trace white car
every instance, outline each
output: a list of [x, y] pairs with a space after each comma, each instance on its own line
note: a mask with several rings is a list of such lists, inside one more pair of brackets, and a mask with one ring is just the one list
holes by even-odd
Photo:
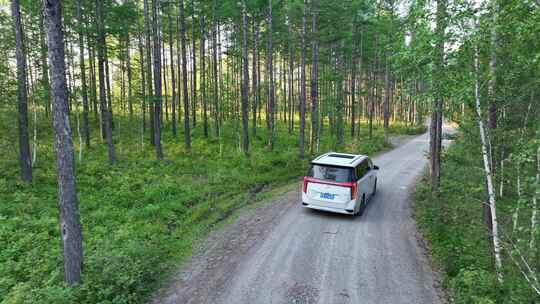
[[380, 168], [374, 165], [369, 157], [363, 155], [329, 152], [314, 159], [311, 164], [308, 175], [304, 177], [302, 192], [302, 206], [309, 208], [345, 214], [360, 215], [363, 213], [368, 201], [377, 192], [377, 172]]

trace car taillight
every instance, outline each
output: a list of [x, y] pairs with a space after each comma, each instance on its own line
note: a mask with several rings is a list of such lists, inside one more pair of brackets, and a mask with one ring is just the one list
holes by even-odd
[[357, 186], [356, 182], [339, 182], [325, 181], [312, 178], [305, 176], [304, 175], [302, 187], [302, 192], [307, 193], [308, 182], [309, 183], [320, 184], [324, 184], [337, 186], [350, 188], [350, 192], [351, 200], [356, 198], [357, 194]]
[[356, 183], [352, 183], [350, 187], [351, 195], [351, 200], [355, 199], [357, 194], [357, 185]]

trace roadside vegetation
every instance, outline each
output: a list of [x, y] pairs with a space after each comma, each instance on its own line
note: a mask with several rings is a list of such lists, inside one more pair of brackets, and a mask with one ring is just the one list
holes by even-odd
[[[418, 218], [448, 276], [447, 285], [461, 303], [527, 303], [540, 297], [539, 155], [540, 3], [536, 1], [502, 0], [475, 1], [311, 0], [174, 0], [0, 0], [0, 300], [9, 303], [139, 303], [171, 266], [188, 256], [194, 244], [215, 225], [271, 187], [290, 182], [305, 170], [308, 156], [330, 150], [369, 154], [388, 148], [384, 142], [393, 134], [416, 134], [423, 131], [425, 118], [430, 117], [429, 192], [423, 184], [418, 189]], [[446, 152], [441, 149], [443, 120], [453, 120], [461, 127], [458, 141]]]
[[[416, 209], [419, 224], [432, 245], [433, 253], [446, 275], [446, 285], [456, 303], [540, 303], [540, 229], [539, 225], [540, 169], [540, 95], [539, 86], [540, 72], [538, 56], [540, 48], [540, 4], [534, 1], [486, 1], [437, 1], [435, 21], [437, 36], [438, 51], [433, 62], [433, 80], [434, 96], [429, 159], [430, 163], [428, 176], [418, 187]], [[446, 151], [441, 151], [442, 118], [460, 125], [456, 143]]]
[[158, 282], [190, 255], [193, 246], [213, 228], [237, 210], [257, 200], [272, 187], [293, 182], [304, 173], [310, 156], [331, 150], [370, 154], [389, 148], [385, 141], [394, 134], [416, 134], [426, 131], [422, 124], [430, 109], [430, 101], [416, 79], [403, 77], [409, 72], [392, 65], [393, 55], [404, 47], [404, 32], [396, 7], [378, 7], [374, 1], [270, 1], [52, 0], [42, 1], [0, 0], [0, 62], [0, 249], [0, 303], [139, 303], [158, 286]]
[[[59, 244], [57, 196], [52, 135], [43, 124], [38, 127], [45, 132], [40, 134], [39, 154], [34, 167], [34, 183], [28, 184], [11, 177], [18, 175], [17, 148], [9, 143], [16, 140], [15, 134], [0, 137], [0, 243], [3, 247], [0, 251], [0, 300], [4, 303], [127, 303], [140, 302], [190, 254], [195, 245], [211, 230], [237, 210], [258, 200], [271, 188], [296, 181], [306, 171], [308, 160], [299, 160], [295, 146], [297, 136], [288, 134], [285, 125], [278, 124], [276, 145], [273, 152], [267, 151], [265, 135], [253, 139], [250, 156], [246, 158], [235, 143], [234, 126], [224, 126], [221, 149], [218, 140], [194, 140], [193, 148], [198, 153], [186, 153], [182, 144], [164, 137], [165, 147], [169, 153], [163, 162], [154, 160], [149, 146], [141, 150], [136, 133], [121, 125], [128, 125], [129, 117], [116, 116], [117, 129], [120, 139], [116, 143], [121, 162], [113, 166], [108, 164], [104, 147], [98, 144], [98, 139], [90, 150], [85, 150], [83, 161], [76, 160], [77, 183], [83, 235], [84, 261], [83, 284], [72, 289], [62, 283], [62, 258]], [[388, 147], [385, 143], [382, 128], [378, 128], [373, 138], [347, 143], [342, 150], [358, 153], [372, 154]], [[16, 118], [8, 112], [0, 110], [0, 130], [7, 131]], [[398, 125], [390, 127], [392, 131], [399, 134], [424, 132], [424, 128], [407, 128]], [[323, 136], [320, 146], [321, 151], [332, 150], [335, 137]], [[363, 122], [360, 131], [367, 138]], [[203, 131], [195, 128], [195, 135]]]
[[[502, 177], [497, 180], [498, 221], [503, 251], [503, 265], [504, 281], [499, 285], [493, 259], [493, 249], [489, 230], [486, 225], [483, 205], [486, 201], [485, 181], [477, 125], [470, 123], [462, 123], [454, 142], [443, 154], [440, 196], [433, 198], [427, 176], [417, 186], [415, 197], [415, 214], [418, 225], [430, 244], [435, 263], [443, 270], [444, 283], [454, 303], [460, 304], [471, 303], [523, 303], [540, 303], [540, 296], [533, 288], [535, 274], [540, 267], [540, 249], [538, 242], [540, 235], [531, 222], [535, 213], [533, 204], [535, 193], [539, 191], [535, 176], [537, 168], [536, 149], [538, 142], [531, 138], [529, 143], [521, 146], [507, 147], [508, 152], [519, 153], [514, 155], [506, 161], [506, 167]], [[524, 277], [524, 272], [532, 280], [530, 284]]]

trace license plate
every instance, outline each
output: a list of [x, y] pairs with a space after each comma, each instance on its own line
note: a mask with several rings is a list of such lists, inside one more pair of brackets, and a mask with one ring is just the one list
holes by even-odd
[[335, 198], [335, 194], [329, 193], [320, 193], [320, 198], [324, 199], [328, 199], [333, 200]]

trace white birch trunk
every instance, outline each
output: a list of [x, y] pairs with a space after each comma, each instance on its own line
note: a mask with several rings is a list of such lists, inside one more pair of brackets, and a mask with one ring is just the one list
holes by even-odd
[[[515, 233], [516, 229], [517, 229], [519, 213], [521, 206], [522, 188], [521, 177], [520, 166], [521, 164], [518, 159], [517, 166], [517, 189], [518, 199], [515, 210], [514, 211], [512, 219], [513, 219], [513, 228], [512, 232]], [[523, 126], [520, 133], [521, 133], [520, 137], [519, 142], [523, 142], [528, 119], [528, 114], [530, 113], [531, 109], [532, 102], [530, 103], [529, 103], [527, 112], [525, 113], [525, 117], [524, 121]]]
[[144, 113], [143, 111], [144, 105], [144, 101], [145, 97], [144, 95], [141, 99], [141, 116], [140, 133], [140, 143], [141, 151], [145, 150], [144, 149], [144, 127], [143, 123], [144, 117], [143, 118]]
[[[500, 176], [499, 174], [500, 180], [499, 193], [499, 197], [503, 198], [504, 188], [505, 177], [504, 172], [504, 162], [506, 161], [505, 156], [505, 151], [504, 147], [503, 147], [500, 152]], [[506, 107], [503, 106], [501, 110], [502, 110], [502, 114], [503, 120], [506, 120]]]
[[520, 169], [520, 165], [518, 161], [517, 168], [517, 190], [518, 198], [517, 203], [512, 216], [513, 223], [513, 227], [512, 232], [515, 233], [517, 226], [520, 208], [521, 200], [521, 184]]
[[498, 231], [498, 225], [496, 211], [496, 201], [493, 183], [490, 158], [488, 154], [489, 149], [487, 145], [488, 141], [484, 124], [482, 119], [482, 115], [480, 103], [479, 80], [479, 61], [478, 46], [476, 46], [475, 57], [475, 73], [476, 77], [475, 86], [475, 103], [481, 140], [484, 168], [487, 184], [490, 208], [492, 220], [492, 237], [495, 259], [495, 266], [497, 274], [497, 278], [500, 283], [504, 281], [503, 280], [501, 250], [501, 246]]
[[[531, 234], [530, 239], [529, 246], [531, 250], [535, 250], [535, 243], [537, 224], [538, 220], [537, 217], [538, 211], [537, 198], [539, 194], [538, 191], [538, 187], [540, 183], [540, 147], [538, 147], [537, 152], [537, 169], [534, 193], [533, 196], [533, 200], [531, 220]], [[533, 254], [537, 254], [534, 251]]]
[[36, 162], [37, 158], [37, 115], [36, 102], [35, 98], [32, 98], [33, 116], [33, 143], [32, 162], [32, 166], [34, 166]]
[[76, 120], [77, 132], [79, 143], [79, 153], [78, 157], [80, 162], [82, 161], [83, 149], [83, 141], [82, 136], [80, 130], [80, 120], [79, 115], [80, 117], [79, 110], [80, 100], [78, 99], [75, 106], [76, 108]]
[[503, 153], [501, 153], [500, 170], [500, 180], [499, 193], [499, 197], [503, 197], [504, 183], [504, 164]]
[[536, 293], [540, 296], [540, 285], [536, 276], [529, 264], [523, 257], [518, 247], [512, 244], [512, 248], [514, 252], [516, 252], [520, 259], [519, 262], [514, 256], [512, 250], [508, 249], [509, 256], [511, 260], [516, 266], [519, 270], [525, 280], [534, 291]]

